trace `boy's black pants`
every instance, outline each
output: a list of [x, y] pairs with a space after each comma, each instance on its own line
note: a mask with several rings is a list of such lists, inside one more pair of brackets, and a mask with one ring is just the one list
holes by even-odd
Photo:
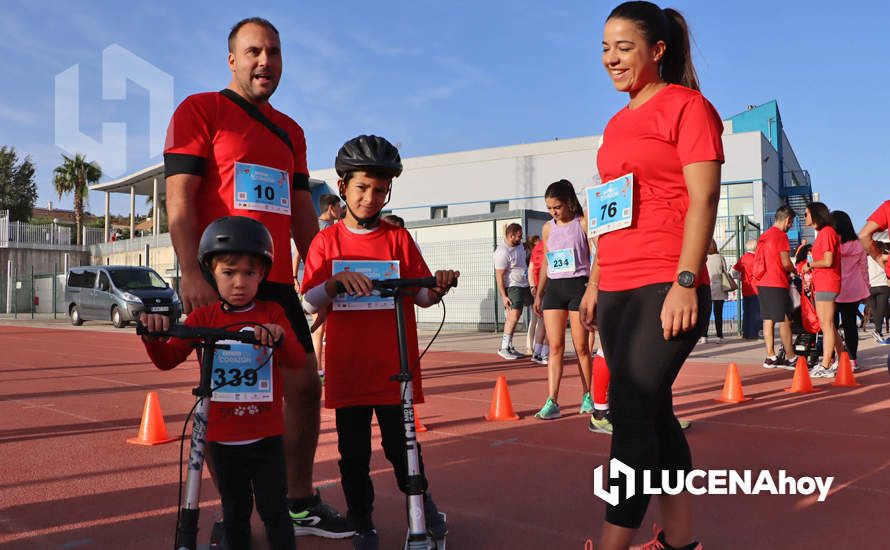
[[[341, 458], [339, 462], [342, 485], [348, 508], [347, 516], [357, 530], [367, 530], [373, 528], [372, 518], [374, 495], [373, 485], [370, 478], [371, 440], [371, 415], [375, 412], [382, 437], [382, 445], [386, 457], [392, 465], [400, 491], [407, 492], [407, 462], [405, 437], [401, 405], [384, 405], [380, 406], [361, 406], [336, 409], [336, 425], [338, 436], [338, 448]], [[422, 490], [426, 491], [428, 484], [425, 476], [421, 450], [418, 442], [419, 467], [422, 480], [421, 485]]]
[[254, 496], [258, 513], [264, 523], [269, 547], [273, 550], [292, 550], [296, 548], [293, 527], [287, 510], [285, 461], [282, 436], [274, 436], [246, 445], [226, 445], [215, 442], [208, 442], [208, 449], [213, 461], [218, 491], [221, 497], [227, 548], [231, 550], [249, 549], [251, 536], [250, 523]]

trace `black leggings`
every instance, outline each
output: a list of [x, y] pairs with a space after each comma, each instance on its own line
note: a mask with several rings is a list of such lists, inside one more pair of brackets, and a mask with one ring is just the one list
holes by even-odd
[[858, 342], [858, 328], [857, 317], [859, 302], [847, 303], [843, 303], [837, 302], [836, 307], [835, 324], [842, 329], [845, 347], [851, 360], [857, 360]]
[[[341, 457], [339, 461], [342, 485], [348, 509], [348, 517], [357, 530], [365, 530], [373, 528], [372, 516], [374, 496], [374, 491], [369, 468], [371, 456], [371, 415], [375, 412], [382, 438], [382, 446], [386, 457], [392, 465], [399, 488], [404, 492], [408, 491], [406, 444], [401, 405], [386, 405], [382, 406], [359, 406], [336, 409], [336, 427], [338, 435], [338, 449]], [[425, 476], [420, 446], [417, 442], [422, 491], [426, 491], [428, 484]]]
[[669, 341], [664, 340], [660, 315], [663, 303], [671, 284], [661, 283], [619, 292], [599, 291], [597, 318], [602, 346], [611, 375], [609, 398], [613, 428], [610, 457], [619, 460], [636, 471], [635, 495], [626, 500], [623, 489], [617, 506], [607, 505], [606, 520], [611, 524], [634, 529], [639, 528], [647, 509], [650, 496], [642, 493], [642, 470], [651, 470], [653, 485], [661, 482], [661, 470], [692, 470], [690, 449], [673, 411], [671, 385], [699, 338], [706, 333], [711, 308], [710, 289], [702, 286], [697, 289], [698, 307], [698, 323], [692, 330]]
[[266, 537], [271, 550], [294, 550], [296, 546], [292, 524], [287, 509], [284, 450], [282, 436], [264, 438], [248, 445], [227, 445], [209, 441], [208, 449], [213, 461], [217, 486], [222, 502], [224, 526], [227, 548], [234, 550], [249, 549], [251, 536], [250, 520], [255, 496], [257, 511], [265, 526]]
[[724, 300], [713, 300], [713, 312], [715, 328], [716, 334], [718, 338], [723, 338], [723, 312]]
[[890, 286], [880, 286], [876, 287], [871, 287], [869, 301], [871, 308], [872, 316], [871, 320], [875, 327], [875, 329], [879, 334], [883, 334], [885, 321], [890, 315], [888, 304], [888, 299], [890, 299]]

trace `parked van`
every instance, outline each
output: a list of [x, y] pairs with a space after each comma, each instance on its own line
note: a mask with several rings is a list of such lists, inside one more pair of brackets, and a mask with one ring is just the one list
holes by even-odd
[[72, 325], [80, 325], [87, 320], [111, 320], [114, 326], [118, 328], [126, 327], [128, 323], [135, 320], [142, 311], [166, 314], [174, 321], [178, 320], [182, 311], [182, 306], [178, 296], [166, 281], [152, 269], [144, 266], [82, 266], [69, 269], [66, 280], [65, 300]]

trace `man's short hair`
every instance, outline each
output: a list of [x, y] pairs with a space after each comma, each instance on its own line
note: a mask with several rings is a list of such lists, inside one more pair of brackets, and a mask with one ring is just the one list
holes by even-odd
[[340, 204], [340, 199], [338, 196], [331, 194], [322, 194], [319, 199], [319, 206], [322, 213], [328, 210], [328, 208], [336, 204]]
[[404, 229], [405, 225], [404, 219], [399, 216], [392, 214], [386, 214], [382, 219], [386, 222]]
[[782, 205], [776, 210], [774, 218], [776, 222], [784, 221], [795, 216], [794, 210], [790, 207], [786, 205]]
[[506, 235], [504, 236], [522, 232], [522, 226], [517, 223], [509, 223], [505, 228], [505, 232], [503, 233]]
[[228, 36], [228, 49], [229, 53], [234, 53], [234, 45], [235, 39], [239, 31], [244, 25], [252, 23], [262, 26], [275, 33], [276, 36], [279, 36], [279, 32], [273, 24], [265, 18], [257, 17], [252, 17], [243, 19], [235, 24], [232, 28]]

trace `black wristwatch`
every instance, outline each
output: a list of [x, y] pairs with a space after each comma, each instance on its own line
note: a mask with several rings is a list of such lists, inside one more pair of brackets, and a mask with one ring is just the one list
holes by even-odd
[[677, 283], [681, 286], [685, 288], [693, 288], [695, 281], [695, 274], [689, 271], [681, 271], [677, 276]]

